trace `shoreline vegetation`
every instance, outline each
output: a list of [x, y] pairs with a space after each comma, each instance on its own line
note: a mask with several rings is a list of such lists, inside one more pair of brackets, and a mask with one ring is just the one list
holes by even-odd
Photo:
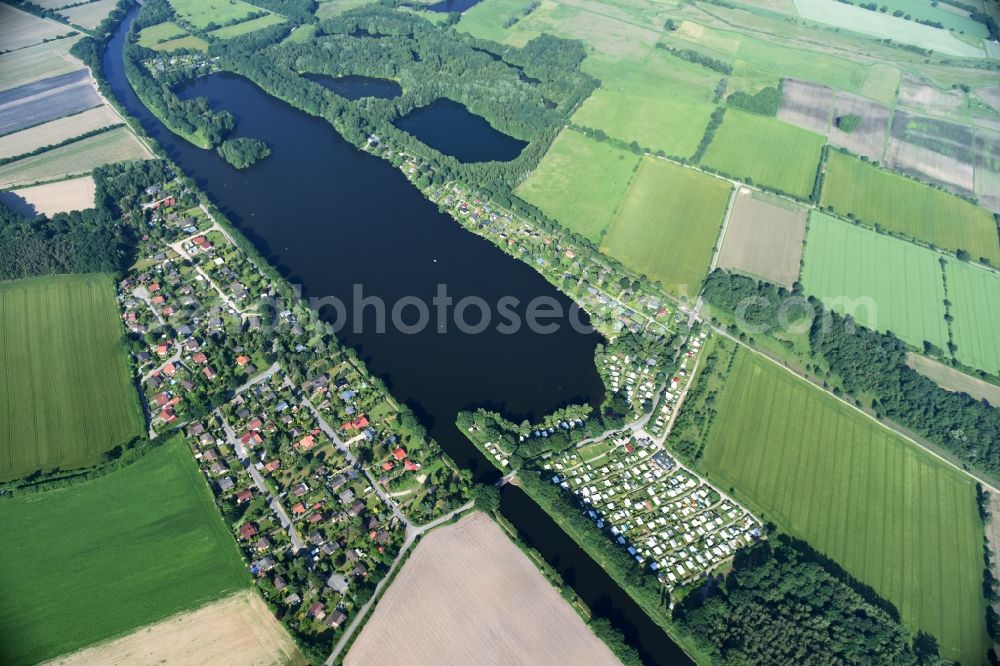
[[[498, 212], [527, 220], [564, 248], [563, 259], [586, 258], [605, 264], [613, 278], [599, 286], [619, 298], [649, 298], [683, 308], [686, 303], [599, 253], [593, 242], [564, 229], [512, 192], [521, 175], [534, 169], [574, 111], [599, 83], [578, 69], [586, 54], [580, 43], [543, 35], [520, 49], [448, 33], [482, 81], [512, 94], [517, 110], [511, 115], [438, 79], [395, 100], [372, 102], [366, 116], [351, 104], [314, 86], [298, 87], [286, 74], [271, 76], [269, 57], [281, 63], [305, 60], [307, 70], [333, 75], [356, 74], [396, 79], [428, 72], [413, 62], [412, 54], [438, 55], [442, 31], [416, 15], [401, 15], [388, 8], [367, 8], [319, 22], [320, 35], [343, 59], [364, 63], [364, 72], [334, 71], [319, 58], [312, 43], [273, 45], [308, 16], [210, 45], [209, 52], [221, 70], [243, 75], [272, 95], [327, 121], [350, 143], [388, 159], [397, 167], [412, 165], [409, 180], [465, 226], [530, 265], [575, 300], [595, 308], [604, 292], [586, 294], [583, 283], [559, 278], [558, 263], [531, 262], [535, 255], [482, 231]], [[895, 609], [808, 546], [781, 534], [739, 552], [731, 571], [671, 599], [651, 576], [639, 573], [634, 561], [597, 529], [571, 497], [522, 464], [544, 451], [531, 451], [510, 461], [521, 470], [514, 481], [619, 584], [668, 635], [699, 663], [747, 655], [731, 647], [735, 643], [776, 659], [798, 658], [780, 640], [768, 645], [749, 635], [737, 635], [727, 620], [735, 615], [759, 621], [760, 635], [767, 635], [768, 622], [788, 621], [794, 603], [808, 603], [811, 594], [829, 594], [842, 607], [873, 622], [881, 655], [894, 663], [938, 663], [934, 638], [921, 633], [914, 636], [899, 626]], [[834, 395], [847, 394], [876, 413], [902, 423], [995, 478], [1000, 471], [1000, 450], [987, 439], [997, 432], [996, 415], [962, 394], [948, 393], [908, 368], [903, 357], [908, 348], [891, 335], [862, 330], [861, 341], [848, 345], [836, 331], [849, 321], [829, 313], [836, 326], [833, 333], [811, 331], [805, 350], [819, 361], [805, 361], [807, 369], [830, 381]], [[156, 53], [133, 42], [138, 30], [174, 17], [170, 6], [161, 0], [148, 1], [125, 46], [126, 75], [144, 105], [174, 133], [201, 148], [214, 148], [237, 168], [247, 168], [270, 151], [262, 141], [225, 138], [236, 124], [233, 115], [209, 109], [204, 99], [180, 100], [167, 84], [150, 74], [144, 63]], [[394, 129], [391, 121], [414, 109], [435, 85], [490, 121], [503, 116], [499, 129], [530, 143], [519, 157], [507, 163], [463, 164]], [[768, 324], [786, 291], [736, 274], [716, 271], [706, 279], [703, 298], [729, 318], [737, 295], [756, 295], [767, 303], [752, 317]], [[118, 105], [102, 76], [100, 65], [107, 38], [132, 3], [122, 0], [92, 37], [83, 37], [72, 50], [90, 66], [101, 90], [139, 136], [163, 152]], [[631, 345], [645, 353], [650, 348], [639, 336], [659, 323], [654, 315], [635, 329], [618, 327], [615, 316], [605, 320], [595, 309], [598, 327], [609, 340], [609, 354]], [[200, 192], [201, 202], [236, 244], [283, 293], [291, 290], [274, 269]], [[957, 426], [980, 435], [974, 442], [953, 442], [947, 435], [956, 423], [929, 422], [916, 409], [908, 387], [934, 402], [942, 413], [963, 421]], [[611, 425], [653, 410], [659, 404], [649, 399], [623, 400], [610, 390], [604, 409]], [[729, 97], [728, 103], [765, 116], [774, 115], [780, 87], [752, 97], [741, 91]], [[97, 476], [142, 458], [153, 445], [144, 441], [123, 448], [121, 457], [93, 470]], [[660, 315], [676, 328], [661, 335], [655, 352], [663, 360], [689, 332], [687, 325]], [[90, 468], [35, 478], [38, 488], [57, 487], [90, 477]], [[826, 637], [798, 634], [824, 655], [836, 653], [850, 660], [849, 646], [825, 644]], [[444, 202], [446, 189], [462, 182], [462, 197], [475, 201], [471, 213]], [[358, 32], [383, 38], [383, 61], [349, 37]], [[819, 201], [828, 149], [824, 146], [811, 199]], [[788, 582], [795, 600], [767, 595], [777, 581]], [[774, 337], [776, 347], [801, 360], [803, 351], [790, 341]], [[828, 617], [852, 636], [852, 613]], [[546, 104], [538, 105], [538, 93], [524, 86], [524, 76], [536, 78]], [[497, 57], [472, 55], [488, 45]], [[754, 344], [754, 338], [734, 329], [740, 340]], [[717, 62], [707, 58], [706, 66], [724, 73]], [[804, 183], [795, 198], [807, 202]], [[473, 440], [491, 462], [496, 457]], [[609, 645], [618, 635], [606, 632]]]

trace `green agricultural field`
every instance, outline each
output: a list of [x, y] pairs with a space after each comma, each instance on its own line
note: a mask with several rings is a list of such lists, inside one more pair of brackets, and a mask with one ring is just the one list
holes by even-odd
[[933, 0], [881, 0], [878, 7], [887, 6], [890, 14], [897, 10], [903, 11], [914, 19], [922, 19], [941, 23], [946, 29], [965, 34], [972, 37], [983, 38], [988, 37], [989, 32], [985, 24], [975, 21], [966, 13]]
[[[808, 20], [823, 23], [880, 39], [890, 38], [895, 41], [914, 45], [946, 55], [975, 58], [984, 56], [983, 48], [965, 43], [950, 32], [892, 16], [891, 11], [886, 13], [874, 12], [860, 7], [827, 0], [795, 0], [795, 6], [800, 16]], [[906, 5], [912, 4], [915, 0], [907, 0]]]
[[790, 194], [807, 197], [812, 191], [823, 145], [826, 141], [822, 136], [787, 124], [775, 118], [766, 117], [730, 108], [707, 151], [701, 164], [726, 174], [743, 179], [749, 178], [755, 183], [769, 186]]
[[635, 154], [618, 149], [606, 142], [601, 142], [566, 128], [558, 136], [536, 169], [515, 191], [518, 195], [539, 208], [567, 228], [596, 242], [600, 239], [602, 231], [610, 225], [623, 199], [640, 158]]
[[209, 44], [204, 40], [197, 36], [190, 35], [166, 41], [152, 47], [153, 50], [166, 52], [183, 49], [195, 49], [203, 51], [207, 51]]
[[37, 278], [0, 284], [0, 481], [21, 477], [37, 470], [70, 469], [99, 463], [104, 452], [143, 434], [144, 423], [122, 343], [123, 332], [111, 279], [102, 275]]
[[662, 150], [669, 156], [690, 157], [695, 151], [715, 107], [712, 100], [721, 75], [704, 67], [686, 62], [660, 49], [651, 49], [648, 55], [640, 59], [614, 58], [598, 54], [588, 57], [583, 68], [602, 82], [601, 87], [590, 96], [572, 118], [577, 124], [605, 131], [608, 135], [629, 142], [634, 141], [651, 152]]
[[145, 28], [140, 31], [138, 43], [145, 48], [155, 48], [159, 43], [185, 36], [189, 33], [182, 27], [173, 22], [163, 22]]
[[234, 20], [242, 20], [253, 13], [261, 11], [261, 8], [238, 0], [169, 0], [170, 5], [174, 8], [177, 17], [183, 21], [199, 29], [206, 29], [209, 25], [222, 26]]
[[271, 14], [216, 30], [208, 33], [214, 38], [223, 40], [250, 33], [260, 29], [285, 22], [283, 18], [275, 14]]
[[0, 188], [10, 188], [20, 185], [27, 185], [38, 182], [62, 179], [68, 176], [88, 173], [98, 166], [126, 160], [148, 159], [152, 156], [127, 127], [120, 127], [35, 155], [10, 162], [0, 167]]
[[0, 566], [5, 573], [0, 579], [0, 635], [9, 638], [0, 642], [0, 663], [36, 663], [117, 636], [249, 586], [249, 577], [234, 541], [219, 516], [207, 486], [182, 439], [177, 436], [125, 468], [102, 477], [62, 489], [12, 498], [0, 498]]
[[457, 28], [479, 38], [503, 43], [509, 29], [504, 27], [505, 23], [514, 16], [523, 16], [523, 10], [528, 3], [524, 0], [482, 0], [462, 14]]
[[952, 323], [953, 340], [957, 347], [955, 357], [966, 365], [981, 369], [1000, 376], [1000, 307], [1000, 275], [973, 265], [955, 260], [949, 260], [946, 266], [948, 297], [952, 303], [951, 312], [954, 319]]
[[731, 192], [731, 185], [724, 180], [656, 158], [647, 157], [642, 162], [622, 206], [601, 246], [601, 250], [635, 271], [663, 284], [668, 291], [690, 297], [697, 294], [707, 273]]
[[821, 203], [832, 207], [842, 215], [853, 215], [868, 225], [876, 225], [949, 250], [965, 249], [974, 258], [985, 257], [995, 264], [1000, 264], [1000, 252], [996, 224], [991, 213], [956, 196], [881, 169], [838, 151], [830, 151]]
[[920, 349], [926, 339], [941, 349], [947, 349], [948, 336], [944, 305], [945, 293], [938, 253], [910, 242], [876, 232], [815, 211], [811, 214], [804, 255], [804, 266], [801, 280], [806, 293], [820, 298], [827, 306], [837, 312], [850, 314], [861, 324], [880, 331], [891, 330], [897, 337]]
[[977, 512], [974, 481], [838, 400], [755, 353], [741, 349], [718, 404], [718, 413], [700, 466], [711, 478], [789, 533], [804, 539], [897, 607], [906, 626], [929, 632], [938, 639], [942, 657], [969, 665], [982, 663], [984, 652], [991, 643], [986, 633], [982, 578], [983, 525]]

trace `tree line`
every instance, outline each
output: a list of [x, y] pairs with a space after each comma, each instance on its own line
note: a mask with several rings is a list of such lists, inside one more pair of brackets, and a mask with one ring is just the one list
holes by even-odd
[[[818, 299], [809, 297], [793, 307], [785, 316], [794, 321], [813, 315], [809, 338], [810, 354], [828, 367], [830, 375], [839, 379], [845, 392], [859, 400], [864, 398], [879, 417], [886, 417], [913, 431], [956, 456], [966, 464], [982, 470], [995, 477], [1000, 475], [1000, 411], [985, 401], [979, 401], [966, 394], [947, 391], [906, 364], [907, 347], [891, 333], [882, 333], [860, 326], [850, 317], [828, 311]], [[717, 269], [706, 279], [703, 295], [708, 303], [731, 315], [739, 308], [744, 319], [750, 326], [777, 327], [782, 307], [787, 307], [793, 294], [772, 284]]]

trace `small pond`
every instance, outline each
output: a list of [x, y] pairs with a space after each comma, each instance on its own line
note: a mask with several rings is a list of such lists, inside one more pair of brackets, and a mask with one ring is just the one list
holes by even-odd
[[350, 100], [357, 100], [363, 98], [372, 98], [389, 99], [399, 96], [402, 91], [401, 86], [393, 80], [354, 75], [336, 77], [324, 74], [302, 73], [303, 77], [317, 83], [343, 97]]
[[464, 163], [488, 161], [509, 161], [515, 159], [527, 144], [494, 128], [483, 118], [470, 112], [463, 104], [447, 99], [441, 98], [426, 106], [415, 109], [395, 122], [396, 127], [412, 135], [427, 145]]

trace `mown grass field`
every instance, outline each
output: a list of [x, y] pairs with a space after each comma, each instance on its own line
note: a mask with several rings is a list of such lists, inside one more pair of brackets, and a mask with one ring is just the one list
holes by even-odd
[[170, 4], [174, 9], [178, 18], [200, 29], [204, 29], [210, 24], [221, 26], [234, 20], [243, 19], [252, 13], [261, 11], [261, 8], [239, 0], [169, 0]]
[[185, 36], [188, 34], [185, 29], [172, 21], [160, 23], [145, 28], [140, 31], [138, 43], [145, 48], [156, 48], [158, 43]]
[[610, 225], [626, 192], [640, 158], [633, 153], [618, 149], [606, 142], [599, 142], [571, 129], [565, 129], [558, 136], [536, 169], [516, 190], [517, 194], [540, 209], [567, 228], [596, 242], [600, 239], [602, 231]]
[[482, 0], [466, 11], [462, 13], [458, 28], [476, 37], [503, 43], [509, 29], [503, 26], [510, 18], [517, 16], [523, 16], [523, 11], [527, 3], [522, 0]]
[[762, 116], [729, 108], [705, 155], [702, 164], [718, 171], [743, 179], [750, 178], [755, 183], [769, 186], [784, 192], [804, 197], [811, 193], [825, 140], [822, 136], [787, 124], [774, 118]]
[[981, 369], [996, 375], [1000, 375], [1000, 309], [1000, 275], [958, 260], [949, 260], [946, 266], [949, 299], [952, 303], [952, 332], [957, 349], [955, 353], [956, 358], [966, 365]]
[[938, 253], [907, 241], [885, 235], [815, 211], [811, 214], [804, 255], [804, 266], [801, 280], [806, 293], [820, 298], [825, 304], [836, 312], [850, 314], [862, 325], [881, 331], [890, 330], [899, 338], [919, 348], [926, 339], [941, 349], [947, 349], [948, 336], [944, 305], [945, 293]]
[[624, 201], [601, 246], [603, 252], [619, 260], [626, 266], [661, 283], [668, 291], [690, 297], [696, 295], [707, 272], [731, 192], [731, 185], [724, 180], [656, 158], [648, 157], [643, 160]]
[[250, 33], [263, 28], [285, 22], [284, 19], [276, 14], [270, 14], [265, 16], [215, 30], [209, 33], [212, 37], [223, 40]]
[[71, 72], [83, 68], [83, 63], [69, 56], [68, 51], [81, 36], [75, 36], [56, 40], [6, 53], [0, 55], [0, 91], [6, 90], [47, 78]]
[[907, 364], [921, 374], [932, 380], [944, 389], [955, 392], [963, 392], [978, 400], [985, 400], [995, 407], [1000, 407], [1000, 385], [993, 384], [967, 374], [933, 359], [910, 352], [907, 356]]
[[637, 59], [630, 59], [593, 55], [586, 59], [582, 68], [601, 81], [601, 87], [590, 95], [573, 117], [574, 123], [604, 131], [610, 136], [629, 142], [634, 141], [651, 152], [662, 150], [669, 156], [690, 157], [695, 151], [715, 107], [712, 100], [721, 75], [704, 67], [686, 62], [660, 49], [650, 49], [648, 55]]
[[151, 155], [127, 127], [120, 127], [39, 154], [14, 161], [0, 167], [0, 188], [7, 188], [88, 173], [98, 166], [111, 163], [128, 160], [150, 159]]
[[53, 491], [13, 498], [0, 498], [0, 566], [5, 574], [0, 579], [0, 636], [0, 663], [37, 663], [128, 632], [178, 612], [192, 608], [248, 586], [250, 581], [235, 543], [218, 514], [209, 491], [183, 440], [179, 437], [161, 445], [130, 466], [94, 480]]
[[0, 480], [10, 480], [41, 469], [68, 469], [98, 463], [103, 453], [142, 434], [144, 423], [122, 344], [123, 333], [113, 287], [107, 275], [86, 275], [37, 278], [0, 284]]
[[989, 642], [985, 627], [985, 605], [981, 590], [983, 529], [976, 506], [974, 481], [839, 401], [756, 354], [741, 349], [719, 402], [718, 413], [700, 466], [724, 489], [735, 488], [736, 498], [748, 501], [768, 519], [793, 535], [805, 539], [897, 607], [906, 626], [927, 631], [938, 639], [942, 658], [980, 665]]
[[996, 224], [991, 213], [956, 196], [878, 168], [837, 151], [830, 151], [821, 203], [844, 215], [852, 214], [868, 225], [878, 224], [885, 228], [949, 250], [965, 249], [974, 258], [985, 257], [995, 264], [1000, 264], [1000, 252]]

